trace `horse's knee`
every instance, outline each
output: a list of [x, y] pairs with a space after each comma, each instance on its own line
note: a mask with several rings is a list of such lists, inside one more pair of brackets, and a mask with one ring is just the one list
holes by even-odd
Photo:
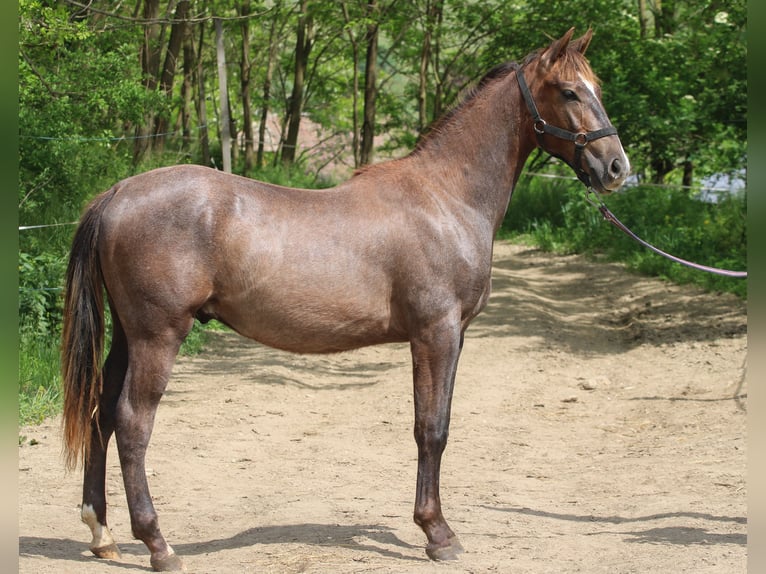
[[134, 538], [146, 541], [154, 538], [158, 535], [159, 531], [158, 517], [153, 508], [130, 508], [130, 513], [131, 527]]

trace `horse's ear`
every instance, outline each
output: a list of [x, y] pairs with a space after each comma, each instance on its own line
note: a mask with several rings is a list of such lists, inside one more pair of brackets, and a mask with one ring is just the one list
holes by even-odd
[[565, 51], [570, 42], [574, 32], [574, 27], [572, 27], [560, 38], [551, 43], [549, 47], [545, 49], [541, 57], [541, 61], [544, 67], [550, 67]]
[[571, 42], [571, 47], [579, 52], [584, 55], [591, 41], [593, 34], [593, 29], [589, 28], [585, 34], [579, 38]]

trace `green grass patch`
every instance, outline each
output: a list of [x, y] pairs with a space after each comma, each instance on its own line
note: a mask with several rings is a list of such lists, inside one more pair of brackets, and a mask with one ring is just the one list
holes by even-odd
[[59, 367], [59, 345], [50, 337], [36, 336], [28, 332], [22, 332], [20, 339], [19, 368], [19, 421], [21, 425], [37, 424], [47, 417], [54, 415], [60, 411], [62, 398], [61, 389], [61, 377]]
[[[656, 254], [632, 240], [603, 219], [599, 211], [584, 199], [585, 191], [580, 182], [564, 180], [545, 180], [529, 177], [520, 181], [503, 224], [502, 237], [516, 239], [523, 236], [541, 249], [563, 253], [581, 253], [623, 263], [631, 270], [647, 275], [661, 277], [680, 284], [691, 283], [710, 291], [731, 292], [743, 298], [747, 298], [747, 281], [712, 274], [678, 264]], [[715, 203], [699, 201], [687, 191], [666, 187], [636, 186], [603, 198], [610, 210], [637, 235], [659, 248], [678, 257], [709, 266], [740, 271], [747, 269], [747, 223], [746, 194], [728, 196]]]
[[[19, 425], [38, 424], [48, 417], [54, 416], [61, 412], [63, 395], [60, 367], [60, 342], [57, 335], [35, 335], [23, 330], [20, 339], [19, 366]], [[194, 327], [181, 347], [179, 355], [195, 355], [203, 350], [206, 340], [207, 328], [195, 321]]]

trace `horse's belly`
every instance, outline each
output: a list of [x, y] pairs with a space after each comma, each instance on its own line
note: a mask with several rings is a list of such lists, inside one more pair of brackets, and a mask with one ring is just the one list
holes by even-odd
[[327, 353], [343, 351], [382, 343], [406, 340], [406, 336], [395, 324], [388, 302], [373, 297], [367, 298], [354, 297], [346, 293], [332, 293], [319, 289], [296, 295], [285, 293], [256, 293], [238, 300], [222, 301], [211, 314], [243, 335], [269, 346], [298, 353]]

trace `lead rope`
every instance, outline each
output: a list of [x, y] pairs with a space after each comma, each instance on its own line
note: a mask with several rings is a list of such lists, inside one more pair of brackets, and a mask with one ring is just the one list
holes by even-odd
[[593, 188], [589, 187], [586, 190], [585, 199], [600, 211], [604, 219], [612, 224], [638, 243], [658, 254], [670, 260], [685, 266], [715, 274], [729, 277], [740, 278], [747, 278], [747, 272], [726, 270], [694, 263], [667, 253], [643, 240], [622, 223], [608, 208], [598, 193]]

